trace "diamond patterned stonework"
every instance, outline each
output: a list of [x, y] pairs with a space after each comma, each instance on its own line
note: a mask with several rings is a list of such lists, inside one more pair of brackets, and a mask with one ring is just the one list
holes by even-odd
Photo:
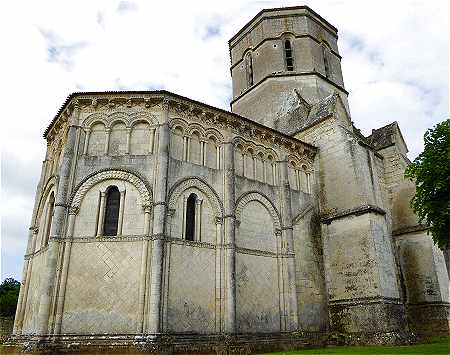
[[64, 333], [89, 334], [114, 333], [133, 333], [137, 325], [138, 312], [137, 301], [139, 285], [139, 272], [141, 256], [141, 242], [120, 243], [112, 242], [75, 244], [72, 247], [72, 251], [69, 276], [67, 282], [67, 286], [62, 331]]
[[[163, 90], [136, 91], [78, 92], [69, 96], [43, 133], [48, 146], [36, 195], [12, 340], [22, 351], [95, 353], [107, 349], [113, 352], [249, 354], [264, 353], [326, 343], [331, 338], [349, 344], [407, 343], [421, 337], [448, 335], [450, 320], [448, 253], [437, 248], [408, 205], [416, 186], [404, 178], [408, 150], [397, 122], [374, 130], [366, 137], [354, 125], [342, 74], [337, 28], [306, 6], [262, 10], [228, 42], [232, 77], [231, 112]], [[154, 42], [133, 44], [155, 48], [154, 55], [160, 55]]]

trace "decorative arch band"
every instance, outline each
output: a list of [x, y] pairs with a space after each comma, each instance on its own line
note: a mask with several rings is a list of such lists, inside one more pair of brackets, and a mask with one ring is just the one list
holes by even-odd
[[222, 218], [223, 214], [223, 207], [218, 195], [211, 186], [201, 179], [197, 177], [189, 177], [176, 183], [171, 189], [169, 193], [169, 201], [168, 206], [169, 210], [171, 209], [175, 209], [176, 204], [181, 194], [186, 190], [192, 187], [196, 188], [202, 192], [206, 195], [213, 208], [216, 217]]
[[281, 229], [281, 219], [279, 214], [274, 206], [270, 200], [264, 195], [258, 192], [247, 192], [239, 198], [236, 204], [235, 213], [236, 219], [240, 222], [243, 209], [249, 202], [253, 201], [257, 201], [261, 203], [267, 210], [271, 216], [274, 224], [274, 229]]
[[151, 125], [158, 125], [158, 120], [156, 116], [146, 112], [135, 112], [131, 113], [119, 111], [108, 114], [106, 113], [94, 113], [90, 115], [84, 120], [83, 125], [85, 128], [89, 128], [96, 123], [103, 123], [106, 128], [110, 128], [116, 123], [123, 123], [127, 127], [132, 127], [135, 123], [140, 122], [145, 122]]
[[104, 169], [89, 175], [79, 183], [74, 191], [75, 191], [71, 198], [70, 209], [74, 210], [78, 210], [82, 200], [86, 193], [95, 185], [103, 181], [111, 179], [122, 180], [130, 183], [139, 191], [142, 207], [152, 206], [152, 195], [150, 186], [146, 183], [144, 178], [137, 173], [126, 169]]

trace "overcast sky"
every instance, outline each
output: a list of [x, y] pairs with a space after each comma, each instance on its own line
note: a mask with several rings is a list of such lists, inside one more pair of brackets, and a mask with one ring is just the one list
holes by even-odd
[[308, 5], [339, 29], [339, 42], [345, 86], [350, 93], [350, 107], [353, 121], [366, 136], [374, 129], [394, 121], [399, 123], [413, 159], [423, 149], [422, 136], [426, 129], [448, 117], [449, 42], [448, 23], [449, 9], [445, 1], [357, 1], [315, 0], [306, 2], [290, 1], [236, 1], [232, 0], [208, 1], [121, 1], [117, 0], [2, 1], [0, 8], [1, 53], [0, 60], [0, 86], [2, 102], [1, 127], [1, 279], [8, 277], [21, 278], [21, 270], [36, 187], [46, 146], [42, 133], [69, 94], [74, 91], [139, 90], [165, 89], [228, 110], [231, 93], [230, 63], [227, 40], [263, 8], [299, 5]]

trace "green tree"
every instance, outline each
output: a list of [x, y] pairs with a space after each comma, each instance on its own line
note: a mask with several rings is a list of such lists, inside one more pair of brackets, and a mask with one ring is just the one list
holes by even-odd
[[424, 150], [405, 171], [405, 177], [406, 177], [416, 182], [416, 191], [411, 203], [412, 208], [419, 218], [419, 222], [424, 224], [428, 227], [434, 241], [441, 249], [450, 249], [450, 119], [436, 125], [435, 127], [427, 130], [424, 136]]
[[20, 287], [20, 283], [16, 280], [12, 278], [6, 278], [0, 286], [0, 316], [4, 317], [13, 316], [15, 315], [19, 293]]

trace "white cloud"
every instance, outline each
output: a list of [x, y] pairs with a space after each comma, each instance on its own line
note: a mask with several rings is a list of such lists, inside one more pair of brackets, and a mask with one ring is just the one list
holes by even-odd
[[[0, 65], [2, 108], [2, 230], [2, 278], [10, 275], [19, 278], [35, 190], [46, 148], [42, 133], [66, 97], [73, 91], [125, 89], [166, 89], [228, 110], [231, 91], [229, 67], [228, 39], [262, 8], [298, 5], [297, 1], [161, 1], [57, 1], [3, 1], [0, 11], [0, 30], [3, 35]], [[422, 136], [426, 128], [448, 117], [448, 42], [446, 1], [352, 1], [314, 0], [307, 4], [339, 29], [342, 63], [346, 87], [350, 94], [350, 105], [353, 121], [364, 133], [395, 120], [399, 122], [410, 149], [411, 159], [422, 150]]]

